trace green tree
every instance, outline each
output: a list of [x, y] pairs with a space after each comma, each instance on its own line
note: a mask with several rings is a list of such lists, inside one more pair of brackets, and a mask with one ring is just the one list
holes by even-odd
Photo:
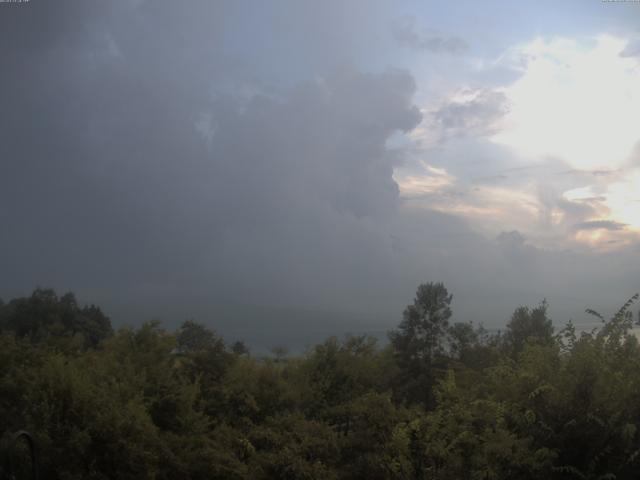
[[505, 339], [508, 345], [515, 354], [520, 353], [527, 342], [543, 345], [550, 345], [554, 343], [554, 329], [552, 323], [547, 314], [548, 304], [545, 299], [540, 305], [532, 309], [522, 306], [515, 310], [508, 324]]
[[42, 461], [45, 478], [71, 480], [92, 479], [99, 480], [111, 478], [128, 479], [157, 479], [160, 450], [158, 432], [146, 410], [143, 397], [140, 393], [123, 395], [120, 384], [127, 383], [127, 378], [122, 376], [114, 378], [110, 373], [110, 365], [102, 359], [97, 362], [84, 358], [71, 359], [60, 354], [49, 355], [44, 364], [33, 370], [33, 378], [26, 387], [23, 400], [27, 428], [34, 432], [43, 457]]
[[250, 351], [249, 349], [243, 341], [239, 340], [236, 340], [231, 346], [231, 351], [236, 355], [241, 356], [245, 355], [248, 356], [250, 355]]
[[444, 344], [448, 327], [448, 321], [452, 314], [450, 306], [452, 297], [442, 283], [428, 283], [419, 285], [413, 304], [406, 307], [403, 313], [403, 319], [396, 330], [390, 332], [389, 337], [394, 350], [396, 360], [402, 372], [400, 379], [400, 390], [404, 391], [403, 396], [410, 402], [419, 401], [429, 405], [432, 404], [433, 398], [431, 392], [436, 376], [436, 369], [438, 361], [444, 352]]
[[192, 320], [186, 320], [179, 328], [176, 335], [176, 346], [174, 353], [179, 359], [180, 366], [190, 382], [198, 382], [202, 391], [204, 410], [212, 419], [220, 419], [225, 403], [225, 393], [224, 378], [229, 368], [238, 357], [227, 351], [224, 340], [213, 331], [203, 325]]
[[107, 338], [113, 333], [110, 319], [95, 305], [80, 307], [73, 293], [68, 293], [59, 298], [54, 290], [38, 288], [29, 297], [17, 298], [4, 305], [0, 305], [0, 329], [13, 331], [17, 336], [28, 338], [34, 341], [49, 339], [61, 345], [60, 339], [76, 337], [83, 347], [95, 347], [103, 340]]
[[475, 345], [478, 343], [479, 338], [478, 333], [470, 322], [468, 323], [456, 322], [448, 329], [450, 353], [453, 357], [462, 360], [467, 352]]
[[224, 345], [223, 340], [219, 337], [214, 332], [203, 325], [193, 320], [185, 320], [178, 330], [176, 346], [180, 353], [186, 354], [209, 349], [224, 349]]

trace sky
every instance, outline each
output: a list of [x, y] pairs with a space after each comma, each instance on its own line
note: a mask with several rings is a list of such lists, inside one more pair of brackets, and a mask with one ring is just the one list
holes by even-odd
[[583, 312], [588, 307], [610, 314], [640, 287], [640, 2], [587, 0], [459, 2], [350, 0], [305, 1], [32, 0], [0, 3], [0, 298], [26, 295], [37, 286], [75, 292], [81, 302], [100, 304], [116, 325], [158, 318], [170, 325], [192, 317], [227, 335], [258, 344], [299, 343], [349, 331], [383, 332], [396, 325], [420, 282], [442, 281], [453, 295], [454, 320], [503, 327], [515, 308], [547, 299], [555, 324], [592, 322]]

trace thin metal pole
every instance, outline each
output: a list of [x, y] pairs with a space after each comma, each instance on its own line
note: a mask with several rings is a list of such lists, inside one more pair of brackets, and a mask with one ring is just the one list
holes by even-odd
[[32, 480], [39, 480], [39, 473], [37, 451], [35, 442], [31, 434], [23, 429], [14, 433], [11, 437], [8, 443], [6, 453], [6, 464], [8, 468], [8, 472], [6, 472], [7, 478], [12, 479], [14, 474], [14, 465], [13, 452], [18, 442], [21, 438], [24, 438], [29, 447], [32, 465]]

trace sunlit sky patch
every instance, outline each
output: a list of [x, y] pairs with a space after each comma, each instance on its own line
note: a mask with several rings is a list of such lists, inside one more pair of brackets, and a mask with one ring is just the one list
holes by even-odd
[[[633, 152], [640, 138], [640, 61], [629, 53], [630, 40], [609, 35], [583, 37], [540, 36], [506, 49], [496, 60], [474, 60], [478, 69], [505, 68], [516, 73], [515, 81], [490, 86], [452, 85], [447, 93], [426, 103], [422, 108], [423, 122], [412, 134], [421, 168], [410, 162], [395, 174], [404, 198], [411, 203], [422, 203], [432, 208], [464, 217], [489, 237], [515, 228], [537, 246], [551, 248], [584, 247], [608, 250], [626, 246], [638, 240], [640, 229], [640, 167], [633, 160]], [[471, 174], [488, 140], [502, 152], [487, 154], [481, 159], [488, 175], [480, 181]], [[443, 160], [448, 150], [456, 151], [459, 158], [468, 158], [464, 168]], [[518, 173], [509, 172], [510, 168], [522, 170]]]
[[539, 38], [526, 45], [512, 49], [509, 56], [523, 57], [525, 64], [521, 78], [504, 90], [511, 105], [506, 120], [506, 128], [493, 137], [494, 141], [512, 146], [524, 153], [537, 157], [548, 155], [557, 156], [565, 160], [574, 168], [585, 169], [616, 168], [625, 162], [638, 138], [638, 126], [640, 122], [640, 69], [637, 58], [620, 56], [627, 42], [613, 37], [603, 36], [594, 39], [581, 40], [558, 38], [547, 40]]

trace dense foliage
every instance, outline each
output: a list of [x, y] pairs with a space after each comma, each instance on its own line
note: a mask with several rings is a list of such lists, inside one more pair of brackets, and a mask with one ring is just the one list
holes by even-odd
[[0, 303], [0, 423], [0, 430], [28, 429], [36, 434], [46, 479], [479, 479], [631, 479], [640, 476], [640, 347], [632, 329], [631, 301], [597, 330], [577, 335], [571, 323], [555, 335], [544, 303], [534, 308], [518, 307], [503, 334], [492, 335], [470, 323], [449, 324], [451, 297], [442, 284], [420, 285], [414, 303], [406, 308], [403, 319], [384, 348], [368, 337], [329, 338], [300, 357], [288, 357], [283, 349], [270, 358], [253, 358], [241, 342], [229, 346], [209, 328], [188, 320], [174, 333], [153, 322], [112, 332], [109, 320], [97, 307], [80, 307], [71, 293], [60, 297], [50, 290], [36, 290], [31, 297]]

